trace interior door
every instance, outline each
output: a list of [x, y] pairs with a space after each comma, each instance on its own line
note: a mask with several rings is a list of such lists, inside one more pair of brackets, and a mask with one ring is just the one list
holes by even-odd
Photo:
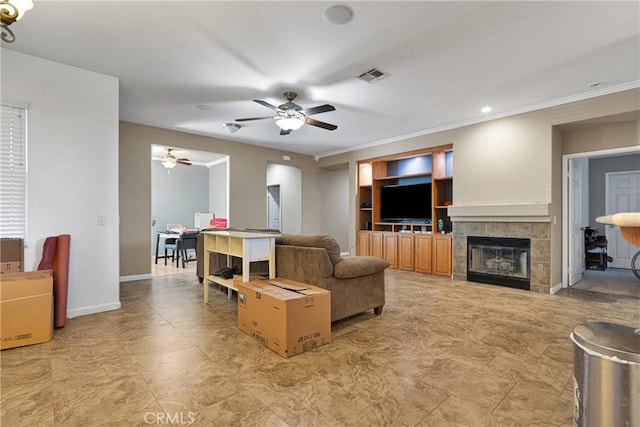
[[569, 160], [568, 164], [569, 190], [568, 204], [569, 218], [569, 253], [568, 286], [572, 286], [582, 278], [585, 267], [584, 227], [588, 225], [588, 189], [588, 158], [576, 158]]
[[268, 216], [267, 223], [269, 229], [281, 230], [281, 215], [280, 192], [280, 185], [271, 185], [267, 187], [267, 212]]
[[[612, 214], [622, 212], [640, 212], [640, 171], [627, 171], [625, 172], [610, 172], [605, 175], [606, 207], [607, 214]], [[637, 248], [624, 239], [621, 235], [619, 226], [607, 225], [605, 234], [608, 241], [608, 254], [613, 260], [608, 263], [609, 267], [630, 269], [631, 265], [631, 259], [637, 250]]]

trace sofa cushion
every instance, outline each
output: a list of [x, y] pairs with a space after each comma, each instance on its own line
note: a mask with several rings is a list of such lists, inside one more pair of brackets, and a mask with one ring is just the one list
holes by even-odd
[[284, 245], [309, 247], [324, 248], [327, 252], [330, 259], [333, 265], [336, 265], [342, 258], [340, 254], [340, 248], [336, 240], [330, 236], [326, 235], [305, 235], [283, 234], [276, 238], [276, 245]]
[[341, 261], [334, 265], [334, 277], [341, 279], [354, 278], [376, 273], [385, 270], [389, 265], [388, 261], [372, 256], [346, 256], [348, 257], [343, 257]]

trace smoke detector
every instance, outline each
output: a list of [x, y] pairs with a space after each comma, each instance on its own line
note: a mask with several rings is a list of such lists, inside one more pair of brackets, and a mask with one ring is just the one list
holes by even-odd
[[334, 5], [324, 9], [323, 16], [326, 21], [334, 25], [343, 25], [347, 23], [352, 19], [353, 15], [353, 10], [347, 6], [341, 5]]

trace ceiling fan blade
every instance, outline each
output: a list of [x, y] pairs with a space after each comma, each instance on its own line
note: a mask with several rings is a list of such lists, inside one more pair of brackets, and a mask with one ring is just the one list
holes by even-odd
[[255, 102], [266, 107], [275, 111], [278, 111], [278, 107], [275, 106], [265, 101], [261, 100], [252, 100]]
[[192, 163], [187, 159], [177, 159], [176, 162], [177, 163], [190, 166]]
[[280, 133], [281, 137], [283, 135], [289, 135], [291, 132], [291, 130], [287, 130], [281, 129]]
[[315, 126], [332, 131], [337, 129], [338, 126], [324, 122], [312, 119], [312, 118], [307, 117], [305, 122], [310, 125]]
[[235, 119], [235, 121], [240, 122], [256, 120], [271, 119], [273, 119], [273, 116], [268, 116], [264, 117], [257, 117], [249, 118]]
[[322, 105], [305, 109], [302, 110], [303, 113], [308, 116], [325, 112], [334, 111], [335, 107], [331, 105], [327, 104], [323, 105]]

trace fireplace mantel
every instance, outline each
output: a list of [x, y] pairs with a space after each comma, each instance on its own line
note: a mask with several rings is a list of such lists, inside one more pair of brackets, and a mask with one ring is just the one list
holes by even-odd
[[448, 207], [448, 214], [451, 218], [452, 222], [551, 222], [550, 215], [550, 204], [546, 203], [534, 203], [530, 204], [497, 204], [475, 205], [454, 205]]

